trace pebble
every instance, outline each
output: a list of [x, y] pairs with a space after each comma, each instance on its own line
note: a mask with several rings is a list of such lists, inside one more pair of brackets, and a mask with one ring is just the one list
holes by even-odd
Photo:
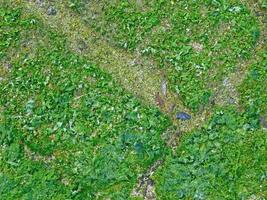
[[57, 14], [57, 10], [52, 6], [50, 6], [47, 10], [47, 15], [56, 15]]
[[161, 86], [162, 94], [165, 96], [167, 96], [167, 84], [166, 80], [163, 80]]
[[236, 100], [233, 98], [231, 97], [228, 99], [228, 103], [231, 104], [236, 104]]
[[36, 0], [36, 4], [41, 7], [44, 7], [45, 3], [44, 0]]
[[183, 121], [192, 119], [190, 118], [192, 117], [188, 114], [184, 112], [178, 112], [176, 115], [176, 119], [182, 120]]

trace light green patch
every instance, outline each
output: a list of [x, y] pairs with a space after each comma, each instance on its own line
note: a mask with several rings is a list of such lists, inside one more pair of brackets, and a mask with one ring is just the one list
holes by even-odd
[[[79, 16], [70, 13], [62, 3], [60, 2], [52, 4], [58, 11], [56, 16], [46, 16], [46, 9], [51, 4], [47, 3], [44, 7], [38, 7], [38, 4], [28, 2], [23, 5], [28, 8], [28, 12], [35, 13], [46, 23], [55, 29], [53, 30], [62, 31], [58, 27], [64, 26], [63, 32], [66, 34], [68, 44], [74, 52], [79, 53], [87, 59], [91, 60], [99, 66], [105, 71], [111, 74], [113, 78], [127, 90], [132, 93], [145, 104], [154, 105], [158, 105], [158, 100], [156, 94], [159, 92], [164, 105], [159, 105], [160, 109], [169, 115], [175, 125], [177, 125], [181, 131], [186, 131], [191, 130], [197, 126], [200, 126], [210, 115], [209, 109], [205, 110], [205, 111], [193, 114], [190, 110], [184, 106], [180, 98], [170, 90], [168, 85], [166, 98], [162, 95], [161, 86], [162, 81], [165, 79], [164, 73], [157, 67], [156, 63], [149, 59], [143, 57], [137, 54], [132, 54], [122, 49], [114, 48], [102, 38], [82, 23]], [[181, 122], [175, 118], [175, 113], [178, 111], [185, 111], [193, 115], [191, 122]], [[83, 40], [87, 46], [82, 52], [76, 44]], [[171, 113], [170, 109], [174, 105], [175, 107]]]
[[154, 0], [149, 6], [145, 5], [145, 1], [141, 1], [146, 9], [142, 10], [138, 9], [137, 1], [105, 1], [100, 4], [88, 3], [84, 1], [76, 1], [81, 19], [85, 20], [89, 26], [99, 32], [107, 38], [111, 44], [115, 44], [124, 48], [137, 51], [154, 59], [163, 67], [163, 71], [169, 82], [170, 89], [179, 95], [185, 106], [195, 111], [209, 103], [210, 97], [214, 94], [213, 86], [218, 84], [224, 77], [234, 70], [236, 66], [241, 60], [249, 58], [260, 34], [258, 25], [255, 19], [250, 13], [245, 5], [236, 0], [215, 2], [215, 1], [161, 1]]
[[[118, 199], [128, 199], [139, 174], [143, 173], [152, 163], [163, 156], [169, 150], [164, 147], [164, 142], [161, 138], [161, 133], [170, 125], [170, 121], [157, 108], [144, 106], [137, 100], [114, 82], [110, 76], [83, 58], [69, 51], [65, 35], [44, 25], [35, 17], [35, 26], [23, 26], [17, 33], [17, 56], [10, 60], [12, 67], [5, 81], [0, 83], [0, 105], [1, 109], [0, 134], [1, 153], [0, 176], [1, 183], [0, 196], [5, 199], [42, 199], [46, 198], [55, 199], [101, 199], [105, 198]], [[24, 9], [4, 7], [1, 11], [3, 16], [18, 12], [25, 13]], [[34, 43], [34, 56], [28, 56], [28, 48], [22, 48], [25, 39], [28, 45]], [[45, 41], [32, 38], [34, 34], [44, 36]], [[1, 44], [6, 42], [12, 33], [7, 33], [7, 37], [1, 38]], [[17, 21], [21, 22], [22, 18], [18, 14]], [[7, 23], [6, 27], [13, 27], [12, 23]], [[4, 46], [4, 52], [10, 46]]]

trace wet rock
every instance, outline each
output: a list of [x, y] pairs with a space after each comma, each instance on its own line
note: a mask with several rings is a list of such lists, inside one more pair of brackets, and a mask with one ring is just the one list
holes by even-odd
[[192, 119], [190, 118], [192, 117], [188, 114], [184, 112], [178, 112], [176, 115], [176, 119], [182, 120], [183, 121]]
[[166, 80], [163, 80], [161, 86], [162, 94], [165, 96], [167, 96], [167, 84]]
[[57, 14], [57, 10], [52, 6], [48, 6], [50, 7], [47, 9], [47, 15], [56, 15]]

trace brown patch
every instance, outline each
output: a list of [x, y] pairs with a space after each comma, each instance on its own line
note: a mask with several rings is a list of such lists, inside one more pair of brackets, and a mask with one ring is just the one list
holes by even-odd
[[35, 152], [32, 152], [25, 144], [24, 146], [24, 151], [26, 156], [30, 159], [36, 161], [41, 161], [45, 163], [50, 163], [54, 160], [57, 158], [53, 155], [49, 156], [44, 156], [40, 155]]
[[161, 91], [164, 97], [165, 96], [166, 98], [167, 94], [167, 81], [165, 80], [163, 80], [161, 84]]
[[200, 53], [203, 49], [204, 48], [202, 44], [200, 43], [194, 42], [192, 43], [191, 44], [192, 48], [197, 52]]

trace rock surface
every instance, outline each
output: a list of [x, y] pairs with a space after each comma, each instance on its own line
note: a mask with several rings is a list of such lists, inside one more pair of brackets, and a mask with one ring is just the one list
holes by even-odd
[[57, 10], [52, 6], [50, 6], [47, 10], [47, 15], [56, 15], [57, 14]]
[[190, 120], [191, 119], [191, 115], [188, 114], [184, 112], [178, 112], [176, 115], [176, 119], [183, 120], [181, 121]]

